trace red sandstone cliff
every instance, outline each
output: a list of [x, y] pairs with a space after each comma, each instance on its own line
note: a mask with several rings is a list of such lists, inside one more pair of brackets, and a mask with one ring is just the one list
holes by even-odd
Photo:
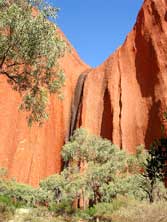
[[87, 77], [85, 84], [82, 104], [82, 126], [88, 128], [94, 133], [98, 134], [111, 140], [129, 152], [134, 152], [137, 145], [145, 143], [147, 147], [153, 139], [160, 135], [160, 126], [162, 123], [162, 114], [165, 110], [167, 106], [167, 0], [145, 0], [144, 4], [137, 17], [137, 21], [133, 29], [128, 35], [123, 45], [100, 66], [90, 72]]
[[[26, 123], [25, 114], [18, 112], [18, 107], [20, 100], [19, 95], [13, 91], [3, 78], [0, 78], [0, 165], [9, 168], [9, 176], [17, 178], [18, 181], [32, 184], [36, 186], [41, 178], [60, 171], [61, 165], [60, 151], [65, 139], [74, 128], [81, 125], [87, 128], [92, 132], [107, 138], [130, 152], [134, 152], [137, 144], [144, 144], [148, 145], [154, 138], [160, 135], [160, 126], [162, 122], [162, 114], [167, 106], [167, 0], [145, 0], [142, 8], [139, 13], [136, 23], [132, 31], [128, 35], [124, 44], [100, 66], [95, 69], [91, 69], [81, 61], [74, 49], [62, 59], [61, 64], [65, 71], [66, 75], [66, 85], [64, 89], [65, 101], [60, 101], [54, 95], [50, 100], [49, 111], [50, 115], [49, 120], [43, 127], [39, 128], [38, 127], [28, 128]], [[84, 84], [83, 77], [79, 78], [81, 73], [86, 73], [86, 79]], [[72, 117], [71, 110], [72, 97], [74, 101], [72, 108]]]
[[56, 172], [60, 172], [61, 166], [61, 162], [60, 151], [68, 132], [71, 114], [71, 102], [77, 79], [80, 73], [89, 68], [79, 57], [76, 51], [71, 46], [71, 52], [67, 52], [65, 56], [60, 63], [65, 72], [66, 77], [66, 81], [64, 89], [64, 98], [63, 102], [54, 95], [50, 98], [49, 111], [49, 120], [41, 127], [35, 126], [31, 128], [28, 127], [25, 113], [17, 111], [20, 103], [20, 98], [17, 92], [13, 91], [10, 86], [5, 80], [5, 78], [0, 77], [0, 151], [0, 167], [4, 167], [8, 168], [9, 176], [16, 178], [20, 182], [29, 183], [33, 185], [37, 185], [41, 179]]

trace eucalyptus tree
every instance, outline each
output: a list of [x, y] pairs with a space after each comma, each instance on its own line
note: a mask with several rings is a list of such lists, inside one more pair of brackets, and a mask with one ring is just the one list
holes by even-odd
[[34, 122], [42, 123], [44, 119], [48, 117], [46, 109], [47, 108], [48, 98], [50, 93], [56, 93], [61, 94], [61, 89], [65, 80], [63, 72], [60, 68], [59, 63], [59, 59], [64, 56], [66, 45], [64, 41], [60, 36], [56, 25], [52, 23], [47, 19], [52, 18], [56, 18], [58, 9], [51, 6], [42, 0], [0, 0], [0, 76], [5, 76], [10, 84], [12, 85], [13, 89], [19, 92], [22, 96], [22, 102], [20, 106], [20, 110], [28, 111], [28, 122], [30, 125]]
[[68, 168], [67, 166], [66, 171], [70, 171], [70, 174], [68, 184], [68, 193], [73, 193], [74, 200], [78, 199], [78, 206], [85, 207], [88, 203], [90, 207], [100, 202], [104, 201], [104, 197], [105, 193], [103, 187], [109, 186], [111, 182], [115, 183], [119, 174], [120, 178], [122, 174], [126, 174], [127, 162], [128, 159], [126, 153], [111, 143], [109, 140], [103, 139], [101, 137], [89, 134], [86, 130], [81, 128], [76, 130], [68, 143], [65, 144], [62, 150], [62, 157], [64, 161], [68, 163]]

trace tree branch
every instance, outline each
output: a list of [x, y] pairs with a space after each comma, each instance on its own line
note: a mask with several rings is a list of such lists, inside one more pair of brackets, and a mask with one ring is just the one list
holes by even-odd
[[0, 67], [1, 69], [5, 61], [7, 55], [11, 47], [11, 45], [10, 45], [4, 54], [4, 55], [0, 64]]
[[15, 61], [15, 63], [7, 65], [8, 68], [11, 67], [18, 65], [24, 65], [26, 63], [16, 63]]
[[0, 72], [0, 74], [5, 75], [10, 79], [16, 83], [18, 83], [16, 79], [18, 77], [15, 75], [11, 75], [7, 72], [4, 71]]

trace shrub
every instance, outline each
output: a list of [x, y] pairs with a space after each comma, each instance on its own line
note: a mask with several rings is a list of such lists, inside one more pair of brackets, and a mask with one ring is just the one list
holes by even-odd
[[46, 205], [46, 203], [48, 203], [51, 198], [49, 193], [46, 191], [39, 188], [34, 188], [28, 185], [17, 183], [17, 182], [13, 180], [9, 180], [4, 178], [0, 178], [0, 202], [2, 199], [4, 203], [5, 199], [7, 201], [11, 204], [17, 208], [20, 207], [25, 206], [29, 206], [33, 207], [37, 205]]
[[0, 221], [4, 221], [3, 222], [11, 218], [13, 215], [15, 211], [15, 208], [12, 204], [9, 198], [7, 197], [0, 197]]
[[66, 201], [63, 201], [59, 203], [55, 203], [53, 202], [49, 204], [49, 210], [53, 212], [57, 215], [63, 215], [68, 214], [66, 215], [73, 214], [75, 211], [70, 202]]
[[[66, 193], [72, 194], [71, 198], [76, 199], [82, 198], [85, 203], [88, 199], [90, 208], [97, 203], [102, 201], [104, 196], [102, 187], [105, 185], [107, 186], [110, 182], [114, 182], [118, 175], [126, 174], [127, 162], [127, 156], [124, 151], [121, 150], [111, 143], [110, 141], [94, 135], [89, 134], [86, 130], [81, 128], [76, 130], [68, 143], [63, 146], [62, 153], [63, 160], [69, 165], [66, 169], [66, 173], [68, 182], [66, 187], [67, 191]], [[112, 197], [115, 198], [115, 196]]]
[[142, 189], [145, 193], [150, 202], [151, 203], [155, 201], [156, 195], [155, 196], [156, 191], [159, 186], [160, 181], [164, 181], [164, 180], [166, 176], [166, 162], [162, 152], [162, 147], [166, 149], [167, 143], [166, 139], [158, 139], [160, 140], [156, 140], [151, 144], [146, 157], [145, 160], [144, 162], [143, 160], [143, 171], [138, 177], [139, 190], [140, 189]]

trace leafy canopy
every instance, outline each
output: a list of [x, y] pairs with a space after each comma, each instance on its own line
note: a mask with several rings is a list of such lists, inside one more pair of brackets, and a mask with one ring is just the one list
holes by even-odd
[[162, 178], [163, 169], [163, 165], [160, 161], [153, 147], [148, 153], [143, 146], [139, 146], [135, 155], [130, 155], [124, 152], [107, 140], [97, 136], [89, 134], [86, 130], [81, 128], [76, 130], [68, 143], [65, 144], [62, 150], [62, 157], [65, 163], [65, 168], [60, 175], [54, 175], [41, 182], [41, 187], [45, 190], [49, 190], [55, 194], [55, 201], [61, 202], [66, 201], [73, 202], [78, 200], [78, 207], [82, 202], [82, 207], [87, 206], [91, 207], [101, 202], [110, 203], [120, 195], [127, 196], [141, 200], [146, 199], [150, 200], [150, 194], [154, 195], [154, 199], [157, 198], [166, 197], [166, 191], [162, 189], [163, 186], [158, 179]]
[[50, 6], [42, 0], [14, 0], [16, 1], [8, 0], [9, 1], [0, 0], [0, 75], [7, 77], [9, 83], [12, 84], [13, 88], [23, 95], [23, 100], [20, 109], [28, 112], [28, 123], [31, 125], [33, 121], [40, 123], [47, 118], [47, 113], [46, 111], [48, 99], [48, 94], [57, 92], [60, 96], [61, 92], [61, 88], [64, 83], [64, 75], [58, 64], [58, 60], [64, 55], [66, 47], [65, 43], [59, 36], [56, 25], [53, 24], [46, 19], [50, 17], [56, 17], [58, 9]]
[[35, 206], [39, 204], [48, 206], [51, 210], [55, 210], [58, 214], [70, 213], [73, 212], [73, 206], [86, 209], [92, 214], [99, 216], [104, 213], [106, 214], [109, 208], [114, 209], [114, 203], [119, 204], [119, 199], [123, 197], [125, 200], [149, 200], [150, 202], [167, 199], [167, 192], [161, 180], [163, 180], [165, 175], [164, 160], [162, 161], [158, 148], [160, 144], [155, 143], [151, 146], [149, 151], [143, 149], [143, 146], [139, 146], [137, 149], [136, 155], [129, 155], [124, 152], [107, 140], [97, 136], [89, 134], [86, 130], [81, 128], [76, 130], [68, 143], [65, 144], [62, 150], [62, 156], [66, 166], [60, 174], [52, 175], [40, 182], [40, 187], [35, 189], [22, 185], [17, 184], [14, 180], [5, 180], [6, 169], [0, 169], [0, 191], [1, 195], [14, 200], [19, 203], [21, 201], [24, 205]]
[[143, 171], [141, 175], [140, 176], [139, 185], [141, 189], [145, 192], [149, 199], [150, 203], [154, 202], [155, 198], [156, 200], [155, 193], [155, 192], [160, 184], [166, 179], [166, 158], [163, 157], [162, 148], [164, 149], [165, 147], [165, 152], [166, 154], [167, 140], [163, 138], [161, 139], [155, 140], [150, 146], [146, 159], [146, 160], [143, 166]]
[[[116, 198], [117, 192], [113, 194], [113, 189], [110, 193], [106, 193], [106, 189], [109, 190], [108, 186], [113, 185], [110, 183], [117, 183], [118, 179], [118, 176], [123, 179], [125, 174], [127, 176], [128, 157], [125, 152], [121, 150], [114, 145], [109, 141], [100, 137], [93, 135], [89, 134], [86, 130], [81, 128], [82, 129], [77, 129], [69, 142], [65, 144], [62, 150], [62, 157], [66, 164], [66, 168], [62, 172], [60, 175], [52, 176], [45, 180], [40, 183], [42, 187], [47, 190], [51, 190], [57, 194], [55, 200], [59, 199], [60, 200], [67, 200], [72, 202], [78, 199], [78, 203], [82, 200], [86, 206], [89, 201], [89, 206], [93, 206], [99, 202], [106, 201], [112, 201], [112, 198]], [[110, 196], [109, 199], [106, 195]]]

